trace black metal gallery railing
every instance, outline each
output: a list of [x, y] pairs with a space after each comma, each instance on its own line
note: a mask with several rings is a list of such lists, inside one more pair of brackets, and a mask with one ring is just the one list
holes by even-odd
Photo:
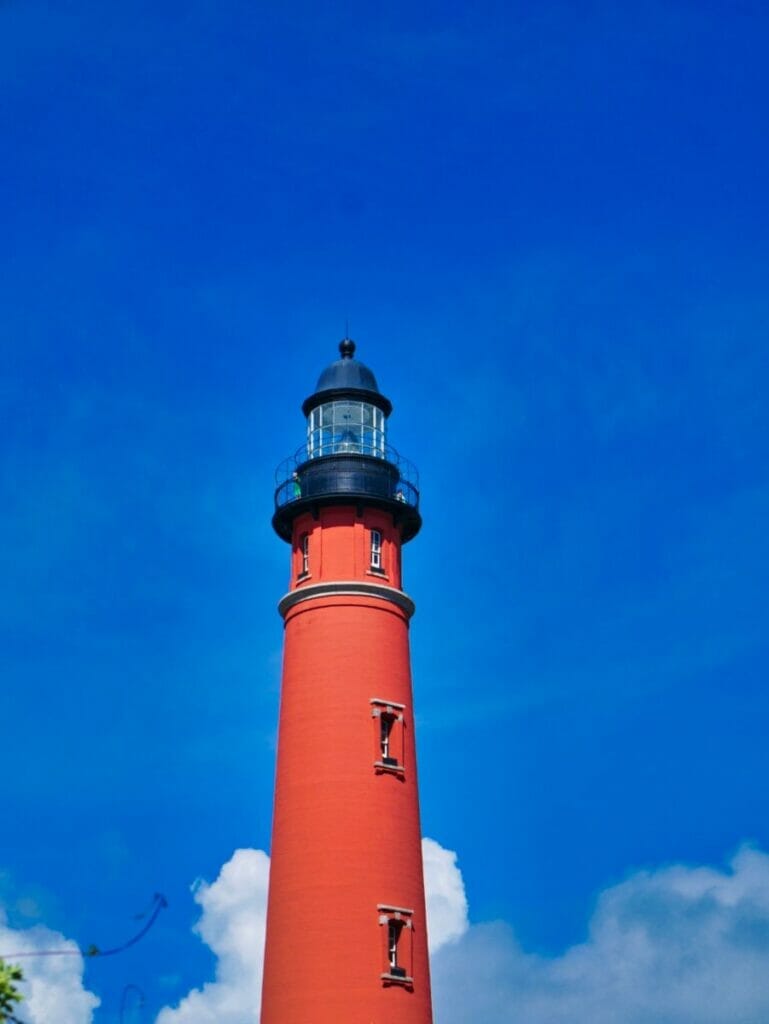
[[363, 444], [334, 444], [323, 449], [314, 448], [311, 458], [304, 445], [293, 455], [283, 461], [276, 470], [275, 507], [280, 509], [295, 501], [347, 494], [403, 503], [407, 507], [419, 509], [419, 479], [416, 467], [389, 445], [370, 450]]

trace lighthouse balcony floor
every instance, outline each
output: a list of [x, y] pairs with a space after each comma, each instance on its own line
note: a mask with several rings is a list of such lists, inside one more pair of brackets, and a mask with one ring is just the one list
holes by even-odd
[[350, 445], [347, 450], [336, 449], [309, 457], [305, 446], [279, 466], [276, 472], [275, 509], [273, 524], [280, 537], [291, 539], [291, 524], [296, 516], [305, 510], [331, 504], [373, 505], [388, 510], [402, 527], [404, 541], [412, 538], [420, 528], [418, 475], [415, 467], [388, 445], [382, 454], [373, 454], [362, 446]]
[[388, 444], [378, 449], [361, 443], [319, 445], [309, 454], [305, 444], [276, 468], [275, 507], [280, 508], [296, 500], [338, 493], [354, 493], [369, 494], [391, 501], [396, 501], [416, 509], [419, 504], [419, 480], [417, 468]]

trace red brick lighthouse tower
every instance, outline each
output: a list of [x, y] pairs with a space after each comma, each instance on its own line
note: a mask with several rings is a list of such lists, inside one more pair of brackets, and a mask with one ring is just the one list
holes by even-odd
[[408, 632], [414, 606], [401, 584], [401, 548], [421, 527], [416, 472], [385, 440], [391, 404], [380, 392], [372, 371], [354, 358], [355, 344], [347, 338], [339, 345], [341, 357], [322, 372], [315, 392], [302, 405], [307, 421], [307, 442], [279, 471], [274, 528], [291, 546], [290, 588], [278, 606], [286, 623], [261, 1024], [428, 1024], [432, 1021], [419, 815]]

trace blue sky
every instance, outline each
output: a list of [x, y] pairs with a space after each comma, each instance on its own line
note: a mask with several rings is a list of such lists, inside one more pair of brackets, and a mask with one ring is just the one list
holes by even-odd
[[85, 984], [102, 999], [95, 1022], [117, 1022], [121, 991], [130, 982], [146, 992], [145, 1021], [212, 976], [216, 958], [190, 929], [200, 914], [189, 885], [216, 876], [237, 848], [268, 849], [281, 643], [276, 603], [286, 586], [288, 550], [271, 532], [272, 470], [304, 437], [300, 408], [346, 326], [395, 406], [390, 439], [421, 468], [424, 531], [405, 553], [405, 586], [418, 603], [412, 633], [424, 832], [457, 855], [474, 923], [502, 921], [529, 954], [554, 958], [585, 938], [598, 895], [641, 871], [676, 863], [724, 867], [743, 842], [769, 849], [766, 589], [769, 429], [766, 402], [769, 142], [765, 131], [767, 14], [759, 3], [426, 4], [86, 3], [9, 0], [0, 6], [1, 253], [0, 626], [6, 809], [0, 853], [0, 898], [13, 930], [42, 924], [85, 945], [125, 938], [157, 889], [171, 901], [150, 936], [128, 954], [86, 966]]

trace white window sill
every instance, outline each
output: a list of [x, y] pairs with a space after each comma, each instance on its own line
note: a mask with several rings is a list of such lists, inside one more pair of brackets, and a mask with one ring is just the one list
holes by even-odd
[[381, 980], [393, 984], [399, 984], [409, 986], [413, 986], [413, 977], [395, 975], [388, 973], [382, 973], [380, 976]]

